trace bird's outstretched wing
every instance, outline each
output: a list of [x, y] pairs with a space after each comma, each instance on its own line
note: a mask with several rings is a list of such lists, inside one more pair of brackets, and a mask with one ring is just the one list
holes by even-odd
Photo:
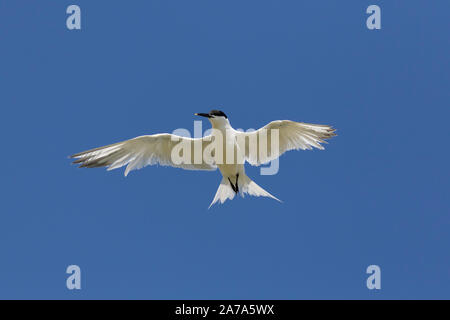
[[[160, 134], [141, 136], [128, 140], [78, 153], [69, 157], [77, 159], [72, 163], [80, 164], [80, 167], [86, 167], [90, 168], [97, 167], [107, 167], [109, 171], [127, 165], [125, 172], [125, 177], [132, 170], [141, 168], [148, 165], [161, 164], [159, 165], [177, 167], [190, 170], [215, 170], [217, 167], [213, 164], [207, 163], [201, 159], [200, 163], [196, 163], [194, 157], [194, 146], [199, 150], [198, 146], [200, 145], [202, 151], [210, 142], [210, 137], [198, 138], [189, 138], [166, 133]], [[190, 158], [186, 162], [174, 161], [172, 155], [172, 149], [179, 143], [187, 143], [191, 151]]]
[[[245, 157], [246, 161], [253, 165], [257, 166], [273, 160], [280, 156], [285, 152], [290, 150], [307, 149], [311, 150], [314, 147], [320, 149], [325, 149], [320, 143], [327, 143], [323, 140], [336, 136], [335, 131], [331, 126], [302, 123], [288, 120], [277, 120], [271, 122], [258, 130], [250, 132], [239, 132], [238, 135], [244, 135], [240, 137], [245, 139]], [[278, 129], [278, 139], [273, 139], [278, 141], [278, 150], [272, 150], [272, 136], [275, 132], [271, 129]], [[267, 150], [261, 150], [260, 140], [267, 141]]]

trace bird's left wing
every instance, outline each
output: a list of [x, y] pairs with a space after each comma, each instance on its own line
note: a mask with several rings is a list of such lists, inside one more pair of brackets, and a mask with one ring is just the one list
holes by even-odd
[[[90, 168], [97, 167], [107, 167], [109, 171], [127, 165], [125, 172], [125, 177], [132, 170], [141, 168], [148, 165], [159, 164], [165, 166], [177, 167], [190, 170], [215, 170], [217, 167], [213, 164], [207, 163], [202, 159], [199, 161], [194, 161], [195, 147], [202, 152], [206, 146], [210, 143], [210, 137], [198, 138], [190, 138], [173, 135], [173, 134], [164, 133], [160, 134], [140, 136], [129, 140], [89, 150], [75, 154], [69, 157], [77, 159], [72, 163], [80, 164], [80, 167], [86, 167]], [[173, 148], [180, 143], [184, 143], [186, 147], [181, 153], [184, 152], [190, 148], [190, 154], [185, 162], [175, 161], [172, 154]]]
[[[238, 141], [240, 135], [241, 141], [245, 141], [245, 159], [252, 165], [260, 165], [266, 163], [275, 159], [282, 155], [285, 151], [302, 149], [302, 150], [315, 148], [324, 149], [321, 143], [326, 143], [324, 140], [335, 136], [335, 129], [327, 125], [320, 125], [304, 123], [287, 120], [277, 120], [271, 122], [258, 130], [249, 132], [238, 132]], [[267, 150], [261, 150], [261, 143], [266, 145]]]

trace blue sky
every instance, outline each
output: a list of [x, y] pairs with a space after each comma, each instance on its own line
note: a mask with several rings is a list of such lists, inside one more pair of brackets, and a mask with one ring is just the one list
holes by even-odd
[[[0, 243], [0, 298], [81, 299], [385, 299], [450, 298], [449, 149], [449, 22], [450, 2], [441, 1], [198, 1], [7, 1], [0, 2], [0, 93], [3, 172], [1, 186]], [[263, 187], [285, 202], [246, 197], [206, 210], [220, 182], [220, 172], [194, 172], [164, 167], [148, 167], [124, 177], [123, 170], [79, 169], [70, 165], [69, 154], [145, 134], [168, 132], [178, 128], [193, 129], [194, 112], [206, 112], [216, 107], [226, 112], [235, 128], [257, 128], [276, 118], [331, 125], [339, 130], [325, 150], [290, 152], [281, 157], [279, 174], [261, 177], [257, 168], [247, 166], [247, 174]], [[82, 290], [69, 291], [65, 286], [67, 265], [79, 264], [82, 274]], [[82, 30], [69, 31], [66, 27], [66, 7], [78, 3], [82, 12]], [[382, 9], [382, 29], [371, 31], [366, 28], [366, 7], [377, 3]], [[367, 290], [365, 268], [372, 264], [381, 266], [381, 291]]]

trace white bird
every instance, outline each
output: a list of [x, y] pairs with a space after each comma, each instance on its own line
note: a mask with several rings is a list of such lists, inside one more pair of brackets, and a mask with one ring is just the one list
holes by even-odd
[[[232, 128], [227, 116], [222, 111], [213, 110], [208, 113], [196, 113], [196, 115], [208, 118], [211, 123], [214, 134], [199, 138], [189, 138], [167, 133], [140, 136], [132, 139], [74, 154], [69, 157], [77, 159], [73, 163], [80, 164], [80, 167], [106, 167], [111, 170], [127, 165], [125, 172], [125, 177], [132, 170], [155, 164], [177, 167], [190, 170], [216, 170], [218, 167], [222, 175], [222, 180], [210, 207], [219, 200], [221, 204], [228, 199], [233, 199], [236, 194], [268, 197], [280, 201], [249, 178], [245, 173], [245, 161], [256, 166], [272, 161], [287, 151], [291, 150], [319, 148], [324, 149], [321, 143], [326, 143], [324, 140], [335, 136], [335, 131], [331, 126], [302, 123], [288, 120], [279, 120], [273, 121], [256, 131], [248, 132], [238, 131]], [[187, 161], [182, 162], [174, 160], [175, 148], [179, 143], [183, 143], [192, 149], [185, 149]], [[266, 141], [272, 141], [272, 136], [275, 131], [278, 136], [275, 147], [267, 143], [267, 152], [261, 152], [261, 143], [263, 137], [267, 137]], [[200, 161], [196, 158], [195, 147], [200, 148], [201, 156], [210, 147], [213, 161], [207, 157], [201, 157]], [[211, 148], [212, 141], [219, 143], [221, 139], [216, 139], [217, 133], [222, 134], [223, 140], [217, 148]], [[221, 152], [223, 156], [223, 161], [219, 161], [213, 157]], [[225, 161], [227, 153], [233, 155], [233, 162]], [[241, 162], [235, 156], [240, 154], [243, 158]], [[238, 143], [243, 141], [244, 145]]]

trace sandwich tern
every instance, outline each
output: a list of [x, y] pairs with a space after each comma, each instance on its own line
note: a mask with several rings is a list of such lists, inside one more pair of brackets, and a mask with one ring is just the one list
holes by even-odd
[[236, 194], [269, 197], [281, 201], [266, 191], [249, 178], [245, 173], [245, 162], [258, 166], [276, 159], [285, 152], [291, 150], [303, 150], [315, 148], [324, 149], [321, 143], [326, 143], [325, 139], [335, 136], [335, 130], [330, 126], [304, 123], [287, 120], [279, 120], [273, 121], [256, 131], [244, 132], [233, 129], [225, 113], [219, 110], [213, 110], [208, 113], [196, 113], [195, 115], [208, 118], [212, 126], [211, 134], [200, 138], [192, 138], [166, 133], [140, 136], [132, 139], [85, 151], [70, 156], [79, 167], [108, 167], [107, 170], [112, 170], [126, 165], [125, 176], [132, 170], [155, 164], [177, 167], [190, 170], [214, 170], [218, 168], [223, 176], [214, 198], [209, 207], [218, 201], [222, 203], [229, 199], [233, 199]]

